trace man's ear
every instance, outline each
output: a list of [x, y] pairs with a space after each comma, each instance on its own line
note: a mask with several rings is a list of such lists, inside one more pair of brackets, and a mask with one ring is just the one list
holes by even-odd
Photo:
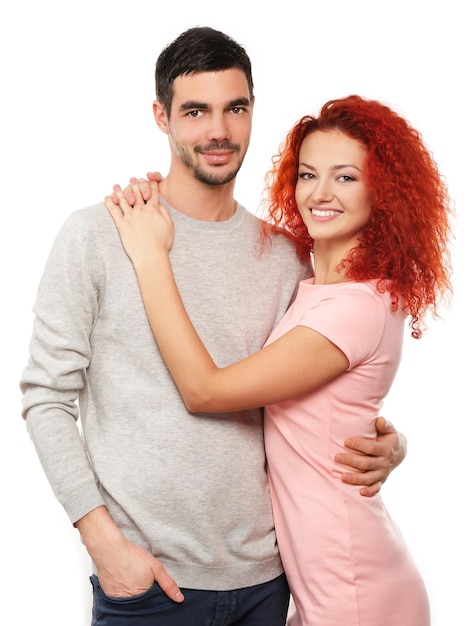
[[158, 99], [153, 102], [153, 114], [157, 125], [160, 130], [166, 134], [169, 134], [169, 127], [168, 118], [165, 107], [163, 105]]

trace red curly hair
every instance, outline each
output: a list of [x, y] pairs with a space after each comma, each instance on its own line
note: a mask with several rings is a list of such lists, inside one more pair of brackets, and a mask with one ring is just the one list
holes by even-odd
[[295, 199], [295, 189], [298, 176], [299, 151], [304, 138], [312, 132], [337, 129], [364, 145], [368, 151], [364, 168], [364, 179], [372, 200], [372, 213], [357, 246], [341, 262], [338, 269], [344, 271], [346, 277], [353, 281], [378, 280], [378, 290], [391, 292], [394, 310], [401, 304], [410, 316], [410, 325], [413, 337], [420, 338], [422, 331], [422, 321], [429, 308], [436, 317], [438, 299], [451, 293], [449, 249], [451, 207], [447, 189], [436, 165], [418, 132], [393, 110], [379, 102], [354, 95], [327, 102], [322, 108], [318, 117], [304, 116], [287, 135], [279, 154], [272, 158], [273, 167], [266, 177], [269, 221], [276, 232], [282, 232], [295, 241], [299, 258], [307, 258], [313, 250], [313, 242], [301, 218]]

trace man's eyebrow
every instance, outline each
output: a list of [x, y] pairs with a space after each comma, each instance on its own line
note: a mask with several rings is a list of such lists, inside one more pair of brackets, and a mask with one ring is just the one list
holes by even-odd
[[238, 106], [250, 106], [251, 102], [249, 98], [243, 97], [234, 100], [228, 103], [227, 108], [230, 108]]
[[183, 103], [182, 103], [179, 108], [181, 111], [190, 110], [196, 110], [201, 109], [205, 110], [209, 108], [209, 105], [206, 103], [194, 101], [187, 101]]
[[[207, 102], [191, 101], [186, 101], [180, 105], [179, 109], [180, 111], [197, 110], [207, 110], [211, 107]], [[241, 97], [233, 100], [227, 103], [226, 106], [227, 109], [236, 107], [237, 106], [250, 106], [250, 99], [245, 97]]]

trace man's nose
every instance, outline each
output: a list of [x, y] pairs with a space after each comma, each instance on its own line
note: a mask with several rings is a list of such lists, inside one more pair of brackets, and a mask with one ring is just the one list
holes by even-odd
[[229, 125], [224, 114], [213, 114], [210, 120], [210, 124], [208, 132], [208, 139], [211, 141], [218, 141], [229, 140], [230, 136]]

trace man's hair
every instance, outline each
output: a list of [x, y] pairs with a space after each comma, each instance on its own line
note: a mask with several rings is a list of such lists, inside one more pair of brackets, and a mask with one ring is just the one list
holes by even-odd
[[173, 83], [176, 78], [200, 72], [213, 72], [236, 68], [240, 69], [245, 75], [248, 83], [250, 99], [253, 99], [253, 83], [250, 58], [242, 46], [225, 34], [210, 27], [196, 27], [187, 30], [180, 35], [171, 43], [165, 47], [157, 59], [155, 71], [156, 97], [163, 105], [168, 116], [170, 116], [173, 94]]

